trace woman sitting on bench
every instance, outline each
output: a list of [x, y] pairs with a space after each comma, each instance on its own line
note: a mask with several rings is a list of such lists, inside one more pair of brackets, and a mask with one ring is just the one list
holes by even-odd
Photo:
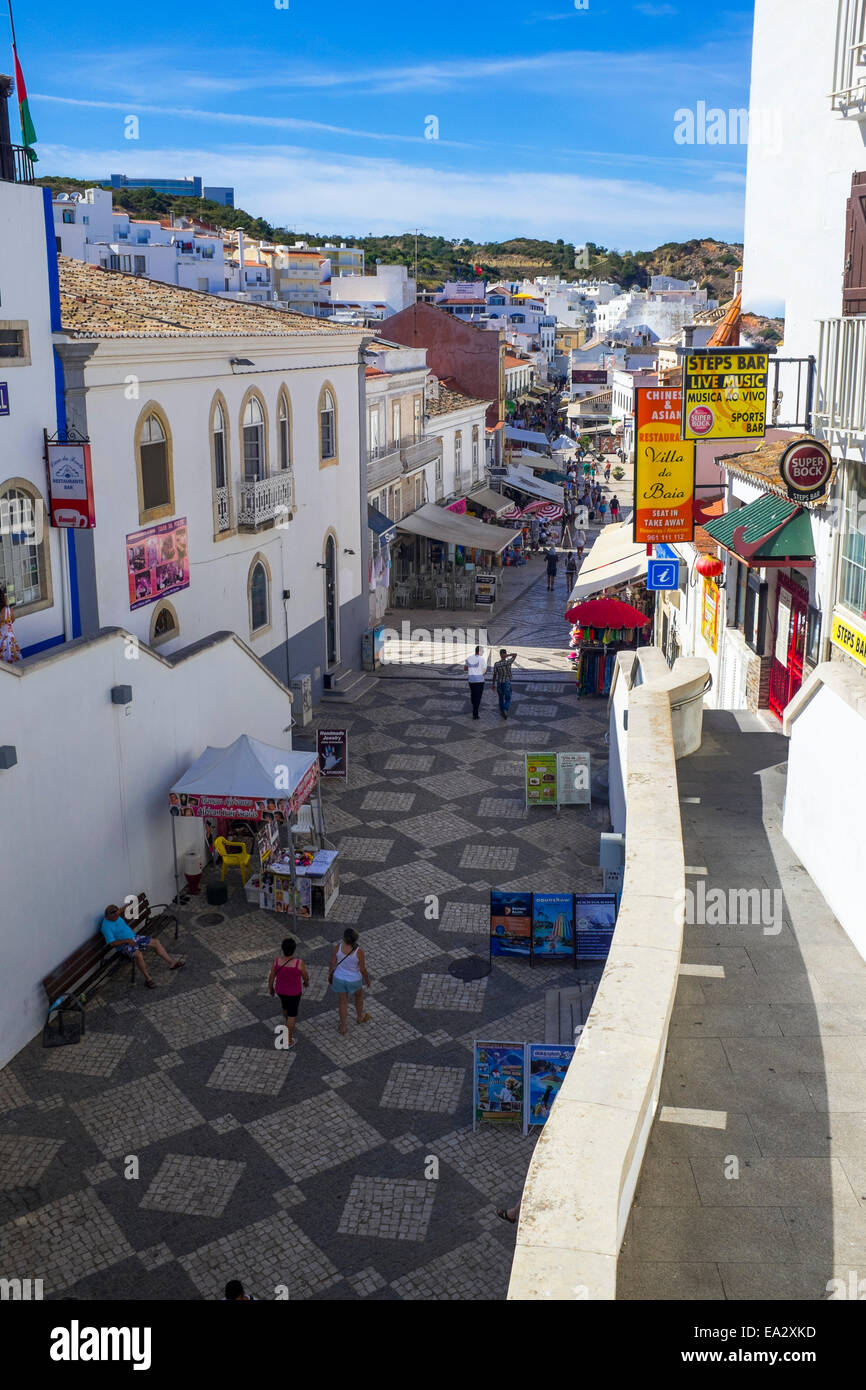
[[[153, 980], [149, 973], [142, 953], [145, 948], [152, 946], [159, 956], [167, 962], [172, 970], [182, 968], [185, 963], [182, 959], [171, 957], [158, 940], [137, 932], [126, 922], [117, 905], [108, 905], [101, 926], [101, 931], [106, 943], [133, 960], [140, 971], [144, 974], [146, 987], [151, 988], [157, 987], [157, 982]], [[149, 909], [136, 922], [145, 922], [149, 913]]]

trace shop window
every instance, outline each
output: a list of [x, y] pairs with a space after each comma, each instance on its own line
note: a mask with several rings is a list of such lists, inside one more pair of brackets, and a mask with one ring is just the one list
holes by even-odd
[[7, 481], [0, 492], [0, 585], [6, 590], [8, 603], [15, 609], [18, 616], [50, 606], [52, 601], [48, 549], [44, 542], [45, 528], [45, 509], [43, 500], [35, 488], [21, 478]]
[[144, 522], [172, 514], [174, 508], [171, 439], [166, 417], [155, 406], [147, 406], [141, 414], [137, 431], [137, 450], [140, 522]]

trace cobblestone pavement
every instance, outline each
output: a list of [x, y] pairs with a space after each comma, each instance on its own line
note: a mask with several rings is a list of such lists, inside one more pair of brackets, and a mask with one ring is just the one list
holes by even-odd
[[[479, 981], [463, 982], [448, 972], [455, 960], [487, 952], [486, 924], [489, 887], [589, 890], [599, 887], [598, 834], [609, 825], [602, 774], [592, 808], [524, 811], [521, 775], [523, 749], [589, 748], [598, 774], [606, 770], [606, 703], [577, 700], [563, 663], [559, 671], [516, 687], [510, 722], [502, 722], [488, 686], [479, 723], [472, 722], [465, 683], [389, 677], [355, 706], [317, 709], [313, 723], [349, 730], [349, 785], [324, 787], [328, 831], [341, 849], [341, 894], [329, 919], [300, 923], [300, 952], [309, 965], [312, 985], [302, 1000], [294, 1051], [275, 1050], [274, 1030], [282, 1018], [266, 991], [268, 967], [290, 922], [249, 905], [235, 875], [228, 904], [217, 911], [199, 897], [183, 909], [179, 942], [188, 968], [171, 974], [155, 959], [156, 992], [130, 986], [127, 970], [115, 972], [89, 1005], [86, 1037], [79, 1046], [46, 1051], [38, 1038], [0, 1073], [0, 1267], [11, 1275], [43, 1278], [49, 1299], [214, 1299], [229, 1277], [240, 1277], [258, 1298], [377, 1299], [501, 1299], [507, 1290], [514, 1234], [494, 1213], [520, 1194], [535, 1138], [471, 1126], [472, 1038], [544, 1039], [544, 992], [575, 979], [567, 966], [507, 963]], [[371, 973], [370, 1022], [338, 1035], [335, 997], [326, 989], [329, 951], [347, 923], [360, 929]], [[514, 637], [562, 632], [562, 590], [548, 597], [541, 574], [508, 618]], [[424, 912], [429, 894], [439, 896], [438, 917]]]

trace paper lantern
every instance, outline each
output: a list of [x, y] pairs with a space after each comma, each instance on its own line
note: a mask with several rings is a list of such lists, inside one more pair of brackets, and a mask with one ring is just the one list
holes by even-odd
[[708, 554], [703, 554], [698, 559], [696, 565], [696, 572], [707, 578], [714, 578], [721, 574], [724, 569], [724, 564], [718, 557]]

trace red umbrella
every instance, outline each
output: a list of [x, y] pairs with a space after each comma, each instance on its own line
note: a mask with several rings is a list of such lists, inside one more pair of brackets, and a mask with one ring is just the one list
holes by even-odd
[[511, 520], [517, 520], [521, 515], [521, 509], [515, 504], [500, 514], [502, 519]]
[[535, 501], [524, 508], [522, 515], [536, 515], [540, 521], [558, 521], [564, 516], [564, 509], [556, 503], [542, 501]]
[[565, 617], [567, 621], [594, 628], [631, 629], [649, 624], [650, 618], [629, 604], [615, 598], [598, 598], [579, 603], [566, 610]]

